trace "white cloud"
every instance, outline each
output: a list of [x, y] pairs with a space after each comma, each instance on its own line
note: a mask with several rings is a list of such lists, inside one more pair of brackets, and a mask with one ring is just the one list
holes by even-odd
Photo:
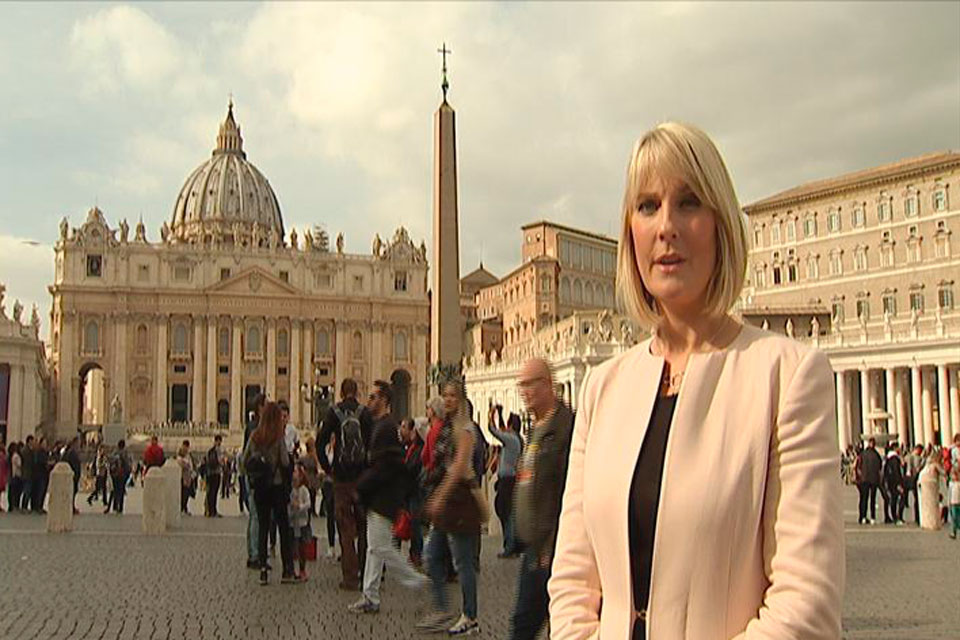
[[24, 308], [21, 321], [25, 323], [29, 321], [33, 305], [37, 305], [41, 320], [41, 337], [49, 336], [51, 299], [45, 288], [54, 281], [54, 254], [51, 245], [37, 244], [32, 240], [4, 234], [0, 234], [0, 274], [2, 274], [2, 283], [6, 286], [5, 301], [7, 316], [12, 318], [12, 310], [15, 300], [19, 299]]
[[180, 43], [161, 25], [140, 8], [122, 5], [101, 10], [76, 22], [71, 35], [71, 43], [74, 55], [73, 63], [77, 70], [85, 73], [91, 93], [101, 90], [113, 92], [127, 85], [139, 88], [154, 88], [167, 83], [183, 71], [185, 60]]

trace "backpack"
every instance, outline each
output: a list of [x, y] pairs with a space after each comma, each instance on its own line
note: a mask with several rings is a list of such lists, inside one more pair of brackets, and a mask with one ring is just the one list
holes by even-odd
[[252, 488], [257, 489], [261, 489], [268, 488], [273, 475], [273, 469], [262, 453], [255, 453], [249, 458], [244, 467]]
[[362, 467], [367, 463], [366, 449], [364, 443], [360, 419], [362, 409], [359, 405], [355, 410], [351, 410], [335, 406], [334, 410], [340, 423], [339, 451], [337, 455], [337, 462], [342, 467]]
[[124, 474], [123, 471], [123, 466], [121, 461], [119, 455], [115, 455], [110, 458], [109, 465], [109, 473], [112, 478], [122, 478]]

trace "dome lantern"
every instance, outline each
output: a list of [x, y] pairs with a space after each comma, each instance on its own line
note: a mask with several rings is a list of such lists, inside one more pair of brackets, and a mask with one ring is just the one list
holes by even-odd
[[173, 241], [197, 244], [208, 243], [268, 246], [275, 242], [283, 245], [284, 231], [279, 202], [267, 179], [246, 157], [240, 130], [233, 113], [233, 99], [228, 103], [228, 113], [219, 128], [216, 146], [210, 158], [191, 173], [186, 180], [175, 203], [170, 229]]

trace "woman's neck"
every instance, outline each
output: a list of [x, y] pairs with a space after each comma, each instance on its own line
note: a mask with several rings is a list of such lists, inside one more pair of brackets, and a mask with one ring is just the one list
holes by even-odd
[[735, 322], [726, 314], [710, 316], [700, 314], [692, 315], [677, 313], [663, 310], [663, 319], [656, 331], [656, 343], [661, 355], [665, 357], [679, 357], [684, 359], [694, 352], [724, 345], [729, 338], [728, 334], [731, 327]]

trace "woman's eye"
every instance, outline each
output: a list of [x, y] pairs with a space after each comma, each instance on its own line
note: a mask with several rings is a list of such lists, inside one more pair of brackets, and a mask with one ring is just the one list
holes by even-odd
[[658, 204], [652, 200], [646, 200], [641, 202], [637, 208], [637, 212], [644, 215], [649, 215], [655, 213], [658, 208]]
[[699, 207], [701, 203], [700, 203], [699, 199], [693, 196], [689, 196], [681, 200], [681, 206], [684, 208], [695, 208]]

